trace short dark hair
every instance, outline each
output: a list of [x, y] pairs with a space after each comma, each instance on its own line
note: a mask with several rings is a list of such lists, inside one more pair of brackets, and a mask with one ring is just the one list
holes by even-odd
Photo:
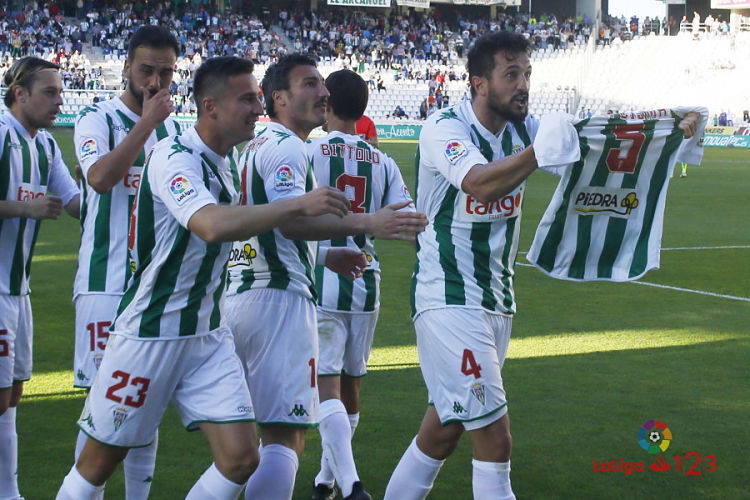
[[162, 26], [146, 25], [142, 25], [134, 32], [128, 43], [128, 49], [127, 56], [128, 60], [132, 61], [134, 57], [137, 48], [143, 46], [154, 48], [170, 48], [174, 50], [175, 56], [179, 56], [180, 52], [180, 45], [173, 33], [168, 29]]
[[316, 61], [312, 58], [306, 55], [296, 53], [283, 56], [274, 64], [269, 67], [264, 75], [261, 86], [264, 97], [265, 109], [268, 116], [272, 118], [276, 117], [273, 100], [273, 92], [280, 90], [289, 90], [290, 85], [289, 78], [289, 74], [292, 69], [298, 66], [310, 66], [317, 67]]
[[[521, 34], [505, 31], [500, 31], [484, 35], [476, 39], [467, 53], [467, 67], [470, 83], [473, 76], [478, 76], [489, 78], [495, 66], [495, 61], [494, 57], [497, 52], [505, 52], [506, 54], [515, 56], [521, 54], [530, 55], [533, 48], [529, 40]], [[472, 98], [476, 93], [473, 85], [470, 85]]]
[[193, 92], [198, 115], [201, 116], [201, 103], [204, 97], [211, 95], [215, 97], [225, 86], [229, 78], [234, 76], [253, 72], [254, 66], [252, 61], [233, 56], [221, 56], [207, 59], [199, 66], [194, 75]]
[[6, 72], [3, 79], [3, 84], [7, 89], [4, 98], [4, 103], [9, 109], [15, 101], [13, 89], [19, 86], [24, 88], [30, 92], [38, 72], [45, 69], [51, 69], [60, 70], [59, 65], [38, 57], [28, 56], [17, 60], [13, 64]]
[[369, 93], [367, 84], [360, 75], [353, 71], [346, 69], [342, 69], [332, 73], [325, 79], [325, 84], [330, 94], [328, 102], [335, 116], [344, 120], [359, 120], [364, 113], [368, 103]]

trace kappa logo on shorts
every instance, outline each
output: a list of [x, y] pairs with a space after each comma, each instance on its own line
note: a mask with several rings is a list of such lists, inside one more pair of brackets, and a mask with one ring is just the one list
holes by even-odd
[[80, 422], [83, 426], [84, 423], [86, 425], [93, 430], [97, 430], [93, 422], [93, 419], [90, 413], [87, 417], [81, 419]]
[[308, 416], [309, 414], [302, 404], [295, 404], [288, 416], [293, 416], [297, 417]]
[[121, 407], [117, 407], [113, 412], [113, 422], [115, 431], [118, 431], [121, 426], [125, 421], [127, 419], [128, 413], [127, 409]]
[[472, 393], [480, 403], [484, 406], [486, 405], [485, 389], [485, 385], [480, 382], [476, 382], [478, 383], [473, 384], [471, 390]]
[[76, 376], [77, 378], [80, 382], [87, 381], [88, 379], [88, 378], [80, 368], [77, 372]]
[[455, 163], [459, 159], [464, 156], [468, 155], [468, 151], [463, 143], [457, 140], [451, 140], [446, 143], [445, 150], [445, 155], [450, 163]]
[[96, 141], [93, 139], [88, 139], [82, 143], [80, 149], [80, 160], [82, 161], [86, 159], [91, 156], [96, 155], [98, 152]]
[[286, 191], [292, 189], [294, 185], [294, 174], [292, 169], [289, 166], [283, 165], [278, 167], [275, 174], [274, 188], [278, 191]]
[[465, 412], [466, 411], [464, 407], [458, 402], [456, 401], [454, 401], [453, 408], [453, 412], [456, 414], [460, 414]]
[[241, 406], [238, 406], [237, 408], [237, 412], [240, 413], [244, 414], [248, 414], [252, 413], [252, 407], [250, 406], [245, 405]]

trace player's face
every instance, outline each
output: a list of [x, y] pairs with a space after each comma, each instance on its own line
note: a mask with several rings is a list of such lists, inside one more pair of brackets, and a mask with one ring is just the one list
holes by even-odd
[[326, 88], [322, 77], [314, 66], [301, 65], [293, 68], [289, 74], [289, 89], [287, 93], [288, 102], [289, 118], [301, 127], [310, 130], [326, 122], [327, 101], [330, 94]]
[[504, 52], [499, 52], [494, 55], [495, 66], [487, 83], [487, 105], [491, 111], [508, 121], [518, 122], [523, 120], [528, 114], [528, 105], [531, 71], [531, 64], [529, 58], [525, 53], [517, 54], [508, 54]]
[[228, 80], [222, 98], [217, 103], [217, 121], [227, 137], [231, 136], [236, 144], [254, 137], [255, 124], [260, 116], [264, 114], [264, 109], [260, 97], [260, 90], [256, 78], [250, 73], [232, 76]]
[[16, 100], [19, 105], [20, 112], [26, 125], [36, 129], [51, 127], [63, 103], [61, 78], [57, 70], [49, 68], [37, 71], [29, 93], [23, 90]]
[[140, 88], [145, 88], [151, 97], [162, 88], [168, 88], [172, 80], [176, 56], [172, 48], [157, 48], [146, 46], [139, 46], [135, 50], [132, 60], [125, 60], [124, 73], [127, 80], [127, 90], [139, 103], [143, 103], [143, 92]]

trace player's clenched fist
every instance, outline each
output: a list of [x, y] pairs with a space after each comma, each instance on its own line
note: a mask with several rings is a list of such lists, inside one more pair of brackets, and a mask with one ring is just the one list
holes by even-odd
[[62, 207], [62, 202], [61, 198], [54, 196], [40, 196], [27, 202], [26, 213], [26, 217], [39, 220], [48, 219], [57, 219], [61, 213]]
[[692, 137], [695, 133], [700, 120], [700, 114], [696, 112], [688, 112], [685, 116], [680, 122], [678, 126], [683, 131], [685, 139]]
[[343, 192], [329, 186], [321, 186], [299, 197], [303, 214], [307, 216], [316, 216], [330, 213], [342, 217], [348, 213], [349, 207], [349, 202]]
[[368, 265], [367, 260], [362, 251], [344, 247], [340, 248], [336, 248], [330, 247], [326, 255], [325, 266], [331, 270], [344, 277], [351, 280], [361, 277]]
[[405, 201], [403, 202], [395, 203], [382, 208], [373, 214], [372, 221], [367, 232], [377, 238], [410, 241], [415, 241], [417, 234], [423, 231], [428, 223], [428, 220], [425, 214], [417, 212], [399, 212], [399, 210], [408, 206], [412, 201]]
[[150, 90], [144, 87], [140, 87], [143, 94], [143, 110], [141, 119], [146, 120], [155, 127], [162, 123], [174, 110], [174, 105], [171, 99], [171, 96], [167, 87], [156, 92], [152, 95]]

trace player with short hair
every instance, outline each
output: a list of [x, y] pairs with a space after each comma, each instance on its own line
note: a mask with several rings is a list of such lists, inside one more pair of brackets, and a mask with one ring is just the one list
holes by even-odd
[[32, 256], [41, 220], [57, 219], [63, 207], [72, 217], [79, 217], [79, 191], [63, 160], [60, 148], [50, 133], [43, 129], [51, 127], [63, 103], [61, 78], [58, 65], [36, 57], [26, 57], [16, 61], [5, 73], [3, 83], [7, 90], [3, 100], [9, 111], [0, 122], [0, 498], [16, 500], [20, 498], [17, 481], [18, 439], [15, 426], [17, 406], [23, 391], [23, 383], [31, 378], [33, 327], [29, 279]]
[[168, 403], [172, 401], [188, 430], [201, 429], [208, 439], [215, 461], [188, 493], [187, 499], [236, 499], [258, 462], [253, 408], [230, 332], [222, 318], [222, 299], [231, 242], [265, 232], [293, 216], [327, 213], [343, 216], [349, 206], [344, 196], [332, 190], [316, 190], [300, 198], [259, 206], [240, 206], [240, 185], [232, 150], [236, 144], [254, 137], [255, 122], [263, 112], [252, 62], [234, 57], [218, 57], [205, 61], [194, 75], [194, 93], [199, 110], [196, 125], [184, 133], [161, 140], [147, 158], [132, 214], [128, 241], [134, 271], [111, 328], [107, 347], [78, 424], [89, 436], [80, 455], [58, 492], [58, 499], [94, 499], [130, 448], [150, 444]]
[[[227, 321], [234, 333], [237, 351], [244, 363], [247, 380], [254, 403], [263, 446], [259, 468], [250, 479], [245, 494], [246, 499], [291, 499], [299, 457], [303, 451], [305, 430], [318, 424], [317, 368], [318, 354], [314, 278], [314, 244], [307, 241], [367, 233], [383, 238], [413, 240], [417, 232], [423, 230], [426, 220], [422, 214], [395, 211], [409, 204], [405, 202], [384, 207], [375, 213], [350, 213], [341, 219], [330, 215], [290, 219], [273, 230], [236, 244], [232, 254], [226, 302]], [[295, 54], [283, 57], [268, 69], [262, 83], [267, 114], [271, 119], [266, 129], [247, 145], [240, 159], [244, 203], [259, 206], [278, 200], [292, 200], [313, 188], [315, 183], [304, 142], [312, 130], [325, 122], [328, 93], [314, 60], [304, 55]], [[318, 254], [319, 261], [332, 266], [332, 253], [339, 248]], [[361, 252], [348, 250], [342, 255], [355, 257], [361, 267], [366, 267]], [[341, 192], [328, 186], [322, 188]]]
[[[334, 478], [345, 497], [361, 486], [354, 461], [351, 440], [359, 420], [359, 397], [361, 377], [365, 375], [379, 310], [380, 267], [372, 236], [368, 233], [320, 242], [322, 248], [348, 247], [363, 253], [369, 264], [362, 277], [351, 281], [321, 266], [316, 266], [315, 284], [318, 297], [317, 315], [320, 356], [318, 371], [318, 382], [320, 398], [320, 431], [322, 443], [321, 469], [314, 482], [313, 499], [335, 499]], [[327, 118], [328, 135], [308, 142], [308, 150], [317, 182], [335, 187], [349, 193], [352, 212], [372, 213], [386, 205], [412, 200], [395, 160], [358, 137], [356, 127], [368, 103], [368, 88], [366, 82], [354, 71], [340, 70], [330, 74], [324, 83], [329, 92]], [[402, 210], [413, 210], [413, 205]]]
[[[110, 326], [131, 274], [128, 258], [127, 239], [131, 208], [140, 182], [146, 155], [157, 141], [180, 132], [181, 126], [170, 115], [174, 108], [169, 91], [176, 60], [179, 54], [179, 43], [167, 28], [149, 25], [138, 28], [130, 39], [123, 72], [127, 80], [125, 91], [119, 98], [103, 101], [83, 109], [76, 119], [74, 136], [75, 150], [82, 172], [82, 232], [74, 290], [74, 302], [76, 307], [74, 381], [76, 387], [90, 388], [104, 352]], [[132, 450], [124, 460], [125, 485], [128, 500], [147, 499], [152, 482], [158, 439], [158, 433], [150, 445]], [[78, 435], [75, 455], [77, 460], [87, 435], [81, 430]]]
[[515, 499], [509, 482], [511, 438], [501, 371], [506, 353], [515, 306], [513, 279], [525, 179], [538, 168], [532, 141], [537, 133], [538, 121], [527, 115], [531, 67], [529, 42], [520, 35], [500, 31], [477, 39], [467, 56], [472, 98], [435, 114], [426, 123], [419, 140], [417, 205], [428, 214], [431, 224], [418, 238], [418, 251], [413, 280], [412, 305], [421, 368], [431, 400], [418, 433], [394, 471], [386, 491], [386, 499], [425, 499], [444, 460], [452, 453], [465, 429], [470, 434], [473, 450], [473, 490], [475, 499]]

